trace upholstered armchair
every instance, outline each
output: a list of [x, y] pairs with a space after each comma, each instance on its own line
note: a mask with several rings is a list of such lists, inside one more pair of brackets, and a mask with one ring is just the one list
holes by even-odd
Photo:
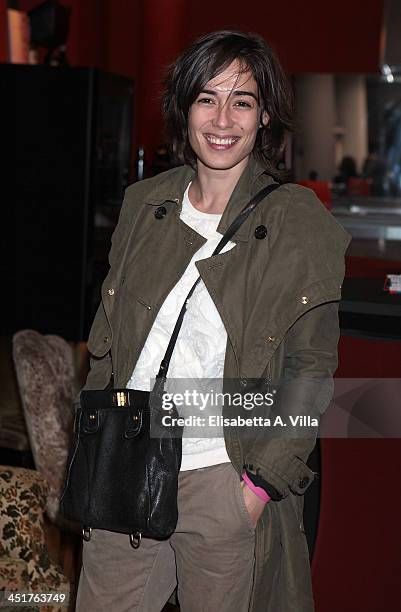
[[[44, 516], [49, 490], [48, 484], [43, 476], [36, 471], [17, 467], [0, 466], [0, 590], [18, 590], [37, 592], [61, 591], [69, 595], [70, 583], [60, 568], [51, 560], [47, 545], [44, 527]], [[53, 605], [40, 607], [41, 612], [55, 612], [59, 610], [65, 612], [67, 608]]]
[[73, 401], [76, 391], [73, 353], [69, 344], [60, 337], [52, 335], [44, 335], [32, 330], [22, 330], [13, 336], [13, 356], [20, 394], [32, 452], [36, 469], [44, 475], [49, 485], [49, 494], [47, 502], [47, 513], [51, 520], [58, 522], [63, 521], [59, 515], [59, 499], [64, 481], [67, 459], [73, 424]]
[[60, 563], [66, 576], [76, 585], [80, 568], [81, 538], [78, 526], [64, 519], [59, 510], [59, 501], [64, 482], [70, 442], [72, 435], [74, 413], [73, 408], [73, 400], [77, 391], [75, 359], [72, 347], [62, 337], [51, 335], [44, 335], [32, 330], [23, 330], [13, 336], [13, 357], [20, 396], [27, 427], [31, 449], [36, 469], [44, 476], [49, 488], [46, 505], [45, 528], [50, 554], [54, 560]]

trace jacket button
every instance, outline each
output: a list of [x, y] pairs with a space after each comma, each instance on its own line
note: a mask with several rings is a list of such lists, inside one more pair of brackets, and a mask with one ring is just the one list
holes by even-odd
[[111, 296], [115, 295], [114, 294], [114, 290], [115, 289], [111, 288], [108, 290], [108, 294]]
[[276, 338], [273, 336], [268, 336], [266, 339], [267, 342], [274, 342]]
[[301, 297], [301, 301], [303, 304], [307, 304], [309, 302], [309, 298], [307, 296], [303, 296]]
[[160, 206], [155, 210], [154, 215], [156, 219], [161, 219], [166, 215], [167, 211], [165, 207], [164, 206]]
[[267, 235], [267, 228], [263, 225], [259, 225], [255, 230], [254, 234], [257, 239], [264, 239]]
[[298, 483], [300, 488], [305, 488], [308, 484], [310, 480], [310, 478], [306, 476], [302, 478], [301, 478]]
[[103, 340], [105, 342], [103, 343], [108, 343], [109, 341], [109, 337], [107, 336], [105, 336]]

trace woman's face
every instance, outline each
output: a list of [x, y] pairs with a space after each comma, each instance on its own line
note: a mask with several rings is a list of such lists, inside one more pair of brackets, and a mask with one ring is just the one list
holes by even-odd
[[[245, 166], [253, 149], [258, 129], [260, 125], [261, 111], [258, 101], [259, 97], [257, 84], [251, 72], [240, 72], [240, 64], [235, 60], [229, 67], [207, 83], [205, 87], [191, 106], [188, 117], [188, 131], [189, 141], [198, 161], [208, 168], [222, 170], [228, 170], [240, 164]], [[269, 121], [269, 115], [264, 111], [262, 118], [263, 124], [267, 125]]]

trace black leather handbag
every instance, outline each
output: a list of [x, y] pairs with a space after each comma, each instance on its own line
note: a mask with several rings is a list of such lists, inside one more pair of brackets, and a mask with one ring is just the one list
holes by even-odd
[[[80, 395], [80, 405], [75, 416], [73, 441], [68, 462], [66, 481], [60, 502], [60, 511], [68, 519], [81, 524], [84, 540], [90, 540], [92, 528], [109, 530], [129, 534], [132, 547], [137, 549], [143, 536], [159, 539], [170, 537], [176, 527], [178, 516], [177, 501], [178, 475], [181, 467], [182, 447], [182, 427], [163, 427], [162, 416], [166, 413], [162, 406], [162, 399], [168, 368], [188, 302], [200, 280], [200, 276], [191, 288], [180, 312], [151, 392], [137, 390], [112, 388], [112, 380], [110, 387], [103, 390], [83, 390]], [[278, 187], [276, 182], [258, 192], [230, 225], [211, 256], [217, 255], [261, 200]], [[174, 406], [170, 411], [171, 416], [179, 416]]]

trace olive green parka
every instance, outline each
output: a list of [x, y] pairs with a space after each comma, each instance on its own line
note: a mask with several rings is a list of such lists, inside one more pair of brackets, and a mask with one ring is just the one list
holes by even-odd
[[[218, 310], [228, 335], [224, 368], [224, 379], [240, 379], [245, 387], [248, 379], [280, 380], [283, 374], [292, 381], [291, 390], [284, 396], [283, 409], [319, 418], [331, 400], [332, 377], [337, 367], [337, 346], [339, 337], [338, 306], [344, 274], [344, 254], [351, 238], [310, 190], [295, 184], [284, 184], [261, 202], [232, 238], [237, 247], [197, 262], [196, 266]], [[85, 389], [103, 389], [109, 382], [113, 366], [115, 387], [121, 388], [126, 386], [160, 307], [185, 270], [192, 257], [206, 239], [180, 220], [183, 193], [196, 172], [189, 166], [182, 166], [127, 187], [118, 224], [113, 235], [109, 258], [110, 269], [102, 287], [102, 300], [90, 332], [88, 348], [93, 357]], [[316, 475], [305, 463], [315, 444], [315, 437], [267, 437], [260, 433], [242, 438], [235, 427], [224, 427], [226, 448], [232, 464], [240, 475], [245, 468], [260, 475], [278, 491], [283, 499], [267, 503], [256, 527], [255, 571], [250, 610], [254, 612], [310, 612], [314, 610], [308, 549], [303, 524], [303, 495]], [[252, 156], [224, 211], [217, 229], [222, 234], [255, 193], [274, 180]], [[255, 229], [262, 224], [268, 230], [265, 239], [256, 238]], [[165, 206], [166, 214], [159, 219], [154, 213], [159, 206]], [[314, 384], [321, 380], [325, 392], [317, 394]]]

